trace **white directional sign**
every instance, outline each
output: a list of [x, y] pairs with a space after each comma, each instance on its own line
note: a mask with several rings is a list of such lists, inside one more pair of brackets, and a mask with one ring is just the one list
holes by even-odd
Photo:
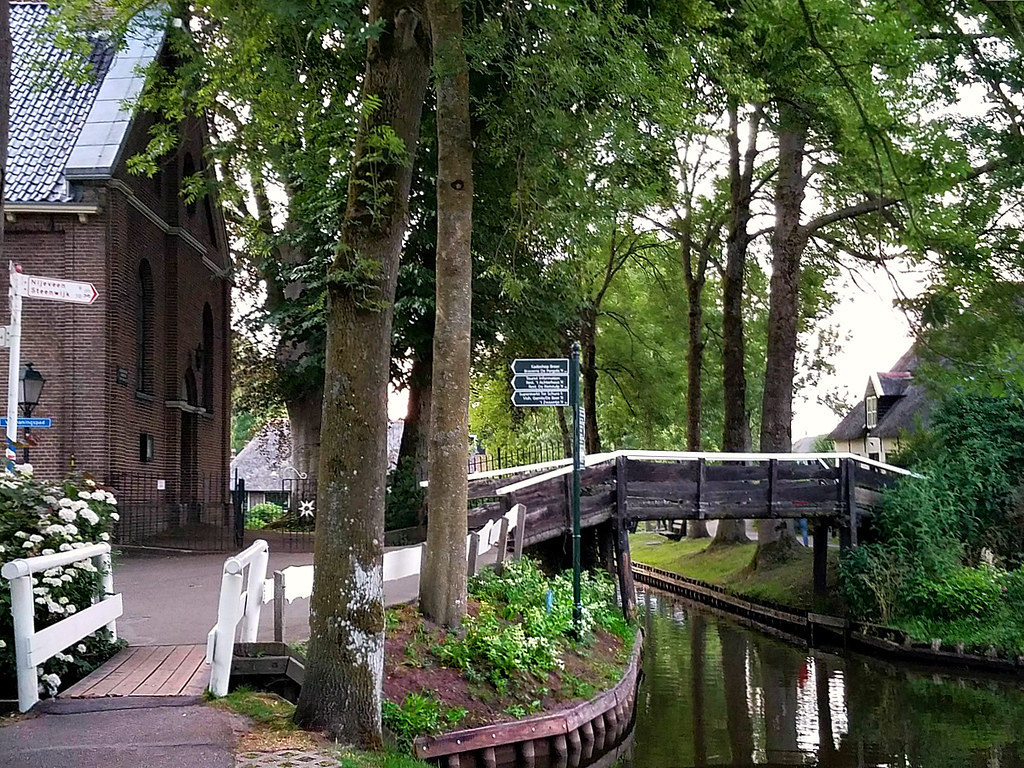
[[512, 381], [513, 387], [512, 402], [516, 407], [569, 406], [569, 359], [516, 359], [511, 366], [514, 375]]
[[98, 292], [93, 284], [85, 282], [55, 279], [29, 275], [23, 275], [21, 281], [21, 295], [25, 297], [50, 300], [68, 303], [91, 304], [98, 298]]

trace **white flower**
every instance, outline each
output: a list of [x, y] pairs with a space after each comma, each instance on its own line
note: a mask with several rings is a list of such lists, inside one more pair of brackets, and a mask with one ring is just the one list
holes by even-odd
[[114, 512], [110, 514], [111, 521], [112, 520], [116, 522], [119, 521], [119, 514], [115, 512]]
[[80, 643], [76, 647], [76, 651], [82, 654], [86, 653], [87, 649], [85, 645]]
[[77, 535], [79, 531], [75, 525], [69, 523], [65, 526], [65, 530], [67, 534], [73, 535]]
[[93, 491], [91, 495], [92, 499], [99, 501], [104, 501], [107, 494], [107, 492], [103, 490], [98, 489]]
[[58, 501], [60, 507], [66, 508], [71, 507], [74, 502], [70, 498], [64, 497]]
[[46, 598], [41, 596], [35, 598], [35, 603], [40, 604], [45, 604], [47, 600], [46, 599]]
[[59, 551], [63, 552], [70, 551], [72, 548], [71, 544], [66, 543], [62, 543], [59, 547]]
[[91, 479], [86, 479], [84, 484], [88, 487], [93, 488], [97, 487], [96, 486], [96, 482]]
[[45, 587], [35, 587], [32, 592], [36, 595], [45, 595], [50, 591]]
[[58, 691], [61, 684], [61, 678], [55, 674], [47, 674], [42, 677], [42, 684], [47, 688], [51, 695], [53, 695]]
[[67, 582], [69, 583], [73, 581], [73, 576], [70, 574], [64, 573], [66, 574], [62, 574], [60, 578], [62, 582]]
[[29, 541], [25, 541], [22, 546], [26, 549], [31, 549], [35, 546], [33, 542]]
[[59, 511], [58, 515], [61, 519], [68, 523], [73, 522], [77, 517], [76, 513], [72, 510], [67, 508], [63, 508]]
[[57, 524], [52, 524], [45, 529], [44, 532], [47, 535], [62, 535], [66, 532], [64, 526]]
[[6, 647], [6, 642], [2, 639], [0, 639], [0, 649], [2, 649]]
[[52, 507], [58, 505], [58, 501], [57, 498], [51, 495], [43, 495], [43, 501]]
[[85, 499], [87, 500], [92, 498], [92, 494], [90, 492], [80, 491], [78, 494], [78, 498], [81, 499]]
[[29, 536], [29, 534], [25, 532], [21, 531], [18, 531], [14, 534], [16, 538], [27, 539]]
[[99, 516], [94, 512], [90, 509], [86, 509], [81, 512], [81, 517], [89, 523], [89, 524], [94, 525], [99, 522]]
[[41, 543], [44, 537], [38, 534], [33, 534], [29, 536], [29, 541], [35, 543]]
[[50, 555], [55, 554], [55, 550], [51, 548], [46, 548], [42, 550], [42, 555]]
[[69, 604], [66, 609], [67, 613], [70, 614], [74, 614], [77, 610], [76, 606], [72, 604]]
[[117, 501], [114, 495], [110, 492], [106, 492], [104, 501], [105, 500], [108, 504], [116, 506], [117, 505]]
[[34, 470], [32, 465], [28, 463], [24, 463], [19, 465], [15, 465], [15, 469], [19, 472], [25, 475], [31, 476]]
[[71, 509], [77, 512], [80, 512], [89, 508], [88, 502], [81, 500], [77, 500], [72, 502]]
[[4, 553], [6, 551], [4, 546], [2, 545], [0, 545], [0, 554]]
[[102, 532], [99, 537], [102, 541], [109, 541], [110, 539], [110, 534], [106, 532]]
[[61, 605], [66, 605], [70, 602], [68, 598], [63, 596], [59, 598], [58, 599], [58, 603]]

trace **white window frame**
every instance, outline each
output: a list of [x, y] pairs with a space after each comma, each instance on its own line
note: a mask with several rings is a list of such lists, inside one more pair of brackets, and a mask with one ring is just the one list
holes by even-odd
[[871, 429], [877, 426], [877, 412], [878, 400], [877, 396], [870, 395], [865, 398], [865, 422], [866, 428]]

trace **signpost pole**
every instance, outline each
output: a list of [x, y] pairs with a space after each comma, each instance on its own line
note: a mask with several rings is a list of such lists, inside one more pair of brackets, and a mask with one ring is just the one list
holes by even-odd
[[581, 524], [580, 515], [581, 473], [583, 462], [582, 430], [579, 387], [580, 369], [580, 343], [574, 342], [572, 346], [569, 376], [569, 402], [573, 417], [573, 442], [572, 505], [573, 582], [573, 614], [574, 630], [578, 640], [580, 636], [582, 612], [581, 597]]
[[11, 318], [8, 334], [9, 357], [8, 388], [5, 463], [7, 471], [12, 473], [16, 457], [15, 446], [17, 442], [19, 386], [22, 305], [21, 284], [22, 276], [12, 260], [9, 264], [9, 302]]

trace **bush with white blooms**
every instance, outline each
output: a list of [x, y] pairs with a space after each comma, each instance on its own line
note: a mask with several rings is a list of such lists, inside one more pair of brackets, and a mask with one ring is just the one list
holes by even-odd
[[[0, 474], [0, 564], [17, 559], [68, 551], [110, 539], [112, 527], [119, 520], [115, 496], [86, 477], [75, 477], [58, 484], [34, 479], [29, 465], [20, 465], [14, 474]], [[89, 559], [64, 567], [54, 568], [32, 575], [35, 600], [35, 622], [37, 631], [89, 606], [100, 585], [100, 573]], [[102, 629], [47, 661], [40, 671], [40, 694], [52, 696], [61, 688], [82, 677], [109, 657], [117, 649], [107, 631]], [[0, 698], [12, 698], [17, 694], [10, 590], [7, 579], [0, 581]]]

